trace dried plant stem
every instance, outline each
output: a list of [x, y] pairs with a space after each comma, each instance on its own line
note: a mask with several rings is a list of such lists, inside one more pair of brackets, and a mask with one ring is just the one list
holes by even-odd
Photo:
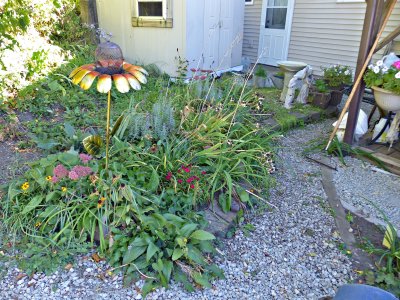
[[246, 189], [245, 191], [250, 194], [259, 199], [263, 201], [269, 205], [275, 208], [276, 209], [278, 209], [278, 207], [269, 202], [263, 198], [257, 195], [249, 190]]
[[109, 153], [109, 149], [110, 131], [110, 123], [111, 105], [111, 91], [108, 92], [107, 111], [107, 118], [106, 137], [106, 167], [105, 165], [106, 170], [108, 169]]
[[122, 268], [129, 265], [133, 265], [139, 274], [147, 279], [152, 279], [156, 280], [156, 278], [151, 276], [148, 276], [141, 272], [138, 268], [134, 263], [126, 263], [128, 264], [124, 264], [120, 266], [112, 268], [108, 270], [107, 271], [107, 272], [111, 272], [117, 269]]

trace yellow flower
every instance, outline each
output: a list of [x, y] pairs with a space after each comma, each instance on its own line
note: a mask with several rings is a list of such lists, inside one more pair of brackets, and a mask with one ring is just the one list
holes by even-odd
[[36, 222], [35, 225], [36, 228], [41, 226], [42, 223], [40, 222]]
[[67, 191], [67, 187], [63, 187], [61, 188], [62, 192], [66, 192]]
[[105, 197], [101, 197], [98, 202], [97, 207], [97, 208], [101, 208], [103, 205], [106, 199]]
[[29, 189], [30, 185], [29, 186], [29, 182], [26, 182], [21, 185], [21, 189], [25, 191], [28, 189]]
[[52, 176], [47, 176], [46, 179], [47, 181], [51, 181], [52, 180]]

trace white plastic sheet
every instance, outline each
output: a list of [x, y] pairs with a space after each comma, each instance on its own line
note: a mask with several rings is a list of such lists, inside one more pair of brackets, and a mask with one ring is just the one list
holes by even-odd
[[[364, 111], [360, 110], [359, 114], [355, 131], [355, 140], [358, 141], [368, 130], [368, 117]], [[338, 128], [336, 135], [339, 141], [342, 142], [343, 140], [344, 135], [346, 127], [348, 115], [348, 113], [346, 113], [343, 118]], [[337, 121], [332, 125], [336, 127]]]

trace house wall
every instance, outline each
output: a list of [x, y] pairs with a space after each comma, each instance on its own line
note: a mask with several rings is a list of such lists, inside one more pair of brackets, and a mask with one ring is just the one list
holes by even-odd
[[173, 17], [173, 28], [136, 27], [132, 27], [132, 11], [133, 0], [97, 0], [97, 8], [100, 28], [114, 35], [110, 40], [119, 44], [127, 61], [144, 65], [154, 63], [162, 70], [171, 75], [175, 75], [177, 66], [175, 58], [177, 55], [177, 48], [181, 57], [186, 57], [186, 0], [176, 0], [172, 1]]
[[[366, 6], [365, 2], [353, 3], [338, 2], [337, 0], [294, 0], [295, 4], [288, 56], [288, 60], [303, 61], [309, 64], [313, 67], [315, 75], [321, 73], [321, 66], [338, 63], [348, 65], [355, 69], [356, 64], [364, 19]], [[253, 63], [257, 60], [262, 6], [262, 0], [254, 0], [254, 4], [245, 6], [244, 34], [243, 45], [243, 57], [249, 57]], [[400, 23], [400, 3], [398, 2], [383, 36], [385, 36]], [[374, 56], [375, 60], [382, 56], [382, 50]]]
[[[288, 58], [289, 60], [304, 61], [312, 66], [316, 75], [321, 73], [321, 66], [332, 64], [344, 64], [355, 68], [357, 59], [365, 13], [366, 3], [345, 3], [334, 0], [296, 0], [294, 12]], [[400, 22], [400, 5], [398, 3], [394, 12], [391, 17], [384, 36], [390, 31], [394, 29]], [[381, 50], [375, 57], [379, 58], [383, 55]]]
[[245, 5], [244, 23], [243, 38], [243, 51], [242, 56], [250, 58], [253, 63], [257, 60], [258, 54], [259, 41], [261, 18], [262, 4], [262, 0], [254, 0], [252, 5]]

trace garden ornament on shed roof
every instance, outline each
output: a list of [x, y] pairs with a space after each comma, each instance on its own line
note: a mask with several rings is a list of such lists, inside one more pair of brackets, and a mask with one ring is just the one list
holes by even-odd
[[[82, 89], [87, 90], [91, 87], [96, 78], [98, 77], [97, 88], [98, 92], [103, 93], [108, 93], [107, 114], [106, 141], [106, 170], [108, 167], [108, 156], [110, 133], [111, 90], [113, 81], [117, 90], [122, 93], [130, 92], [130, 88], [137, 90], [141, 90], [141, 84], [146, 84], [147, 80], [146, 75], [148, 75], [147, 71], [142, 67], [130, 64], [124, 61], [121, 49], [117, 44], [107, 41], [98, 45], [95, 53], [96, 63], [83, 65], [73, 70], [69, 76], [74, 84], [79, 85]], [[97, 135], [87, 137], [83, 141], [84, 147], [89, 154], [95, 155], [99, 154], [102, 143], [101, 138]]]

